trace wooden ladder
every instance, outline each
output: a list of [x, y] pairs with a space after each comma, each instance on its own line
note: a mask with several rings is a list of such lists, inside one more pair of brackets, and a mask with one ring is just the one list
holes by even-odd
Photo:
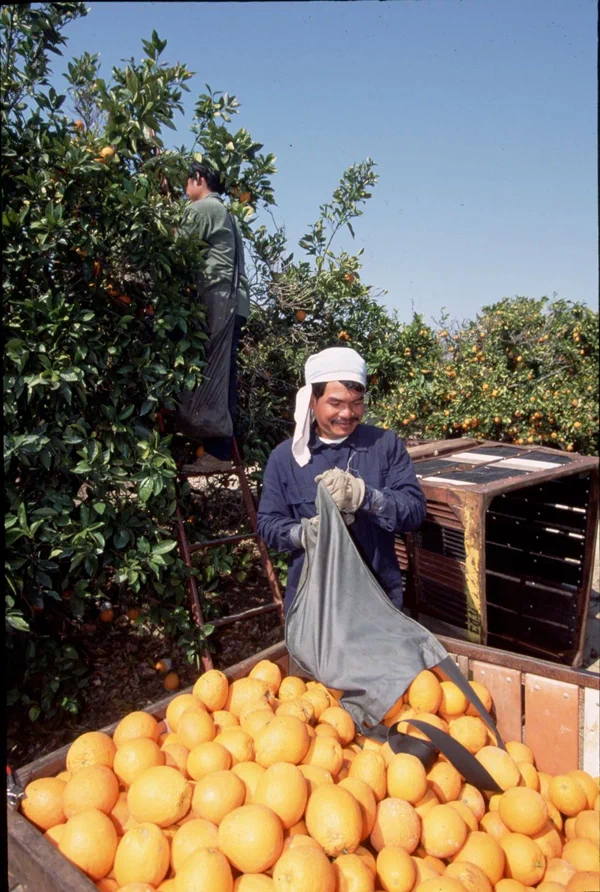
[[[184, 480], [191, 477], [225, 476], [235, 474], [239, 480], [243, 501], [250, 524], [251, 533], [230, 536], [199, 543], [190, 543], [187, 538], [184, 521], [178, 504], [176, 510], [177, 537], [180, 556], [188, 568], [192, 569], [192, 556], [194, 552], [226, 544], [254, 539], [259, 550], [261, 561], [273, 598], [272, 603], [253, 608], [228, 616], [211, 620], [211, 625], [218, 627], [276, 610], [283, 622], [283, 600], [277, 576], [265, 544], [258, 534], [258, 522], [255, 502], [249, 485], [237, 443], [234, 438], [233, 443], [233, 467], [227, 470], [216, 472], [187, 472], [179, 471], [179, 479]], [[194, 577], [190, 576], [187, 583], [192, 615], [195, 623], [200, 627], [205, 624], [197, 585]], [[205, 672], [213, 667], [213, 661], [206, 647], [200, 656]]]

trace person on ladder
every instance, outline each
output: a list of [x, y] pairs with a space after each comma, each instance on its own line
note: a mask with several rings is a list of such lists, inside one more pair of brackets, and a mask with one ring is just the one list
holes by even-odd
[[350, 347], [334, 347], [308, 357], [305, 368], [306, 385], [299, 390], [296, 399], [294, 436], [277, 446], [270, 456], [265, 470], [262, 494], [258, 512], [258, 532], [268, 547], [290, 554], [284, 609], [289, 609], [299, 583], [304, 557], [301, 519], [306, 518], [317, 522], [315, 502], [318, 482], [322, 481], [342, 513], [363, 558], [394, 605], [402, 609], [402, 579], [394, 548], [395, 534], [417, 530], [426, 518], [426, 499], [417, 479], [411, 459], [403, 443], [393, 431], [361, 423], [365, 410], [366, 366], [364, 359]]
[[[223, 370], [229, 375], [228, 408], [234, 426], [237, 406], [237, 356], [241, 335], [249, 313], [249, 292], [245, 269], [242, 239], [234, 218], [224, 205], [221, 195], [223, 190], [218, 172], [208, 164], [195, 161], [189, 166], [186, 193], [191, 202], [189, 209], [189, 228], [199, 239], [207, 244], [204, 266], [198, 277], [198, 297], [207, 308], [207, 324], [209, 336], [208, 348], [209, 352], [212, 338], [223, 322], [222, 309], [232, 298], [237, 301], [228, 369]], [[202, 437], [204, 454], [191, 465], [185, 465], [186, 472], [211, 473], [228, 470], [232, 467], [233, 436]]]

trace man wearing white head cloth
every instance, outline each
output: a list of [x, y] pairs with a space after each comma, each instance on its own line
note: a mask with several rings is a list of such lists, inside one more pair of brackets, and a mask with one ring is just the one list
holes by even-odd
[[426, 502], [406, 448], [393, 431], [361, 423], [365, 409], [366, 365], [362, 357], [351, 348], [336, 346], [309, 357], [305, 367], [305, 385], [297, 392], [294, 436], [274, 449], [267, 464], [258, 514], [259, 534], [270, 548], [290, 553], [285, 601], [285, 610], [291, 605], [299, 580], [304, 558], [301, 519], [316, 517], [315, 499], [319, 480], [326, 486], [350, 527], [351, 533], [364, 559], [395, 606], [402, 608], [402, 579], [394, 548], [394, 534], [417, 530], [425, 520]]

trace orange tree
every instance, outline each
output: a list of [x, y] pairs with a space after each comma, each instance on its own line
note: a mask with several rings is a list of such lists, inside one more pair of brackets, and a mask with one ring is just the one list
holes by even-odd
[[404, 351], [405, 364], [391, 391], [377, 402], [377, 416], [381, 422], [406, 434], [440, 438], [465, 435], [519, 444], [537, 444], [590, 454], [598, 454], [598, 313], [583, 304], [560, 300], [517, 297], [483, 308], [474, 320], [454, 325], [444, 318], [439, 329], [413, 323], [413, 336]]
[[[3, 266], [5, 373], [4, 379], [6, 532], [6, 620], [9, 661], [9, 702], [27, 707], [31, 718], [77, 710], [85, 663], [69, 639], [84, 619], [96, 619], [104, 600], [146, 603], [150, 616], [197, 653], [210, 629], [196, 630], [190, 622], [185, 589], [186, 569], [176, 555], [172, 521], [176, 503], [175, 466], [168, 439], [158, 433], [154, 416], [159, 406], [174, 407], [176, 393], [199, 382], [204, 361], [202, 311], [192, 298], [203, 246], [185, 234], [183, 187], [189, 152], [164, 151], [160, 132], [172, 122], [191, 74], [185, 65], [161, 62], [165, 44], [155, 32], [144, 44], [144, 59], [113, 69], [109, 83], [99, 77], [97, 57], [86, 54], [68, 66], [69, 91], [78, 116], [74, 121], [64, 110], [65, 98], [49, 86], [49, 58], [65, 44], [64, 26], [87, 12], [82, 2], [5, 5], [0, 15], [3, 148], [2, 190], [5, 245]], [[248, 183], [269, 201], [268, 174], [273, 164], [245, 132], [235, 136], [228, 166], [238, 178], [245, 163]], [[213, 117], [227, 114], [228, 97], [201, 96], [196, 112], [197, 138], [217, 154], [223, 134]], [[179, 327], [185, 337], [172, 340], [170, 333]]]

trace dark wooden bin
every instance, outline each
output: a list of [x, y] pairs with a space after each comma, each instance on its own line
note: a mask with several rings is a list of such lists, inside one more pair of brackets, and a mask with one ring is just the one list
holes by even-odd
[[432, 442], [408, 449], [427, 499], [427, 520], [417, 533], [397, 539], [397, 554], [405, 583], [406, 607], [434, 632], [577, 666], [582, 661], [594, 558], [594, 549], [598, 515], [598, 459], [541, 447], [522, 447], [464, 438]]
[[[539, 770], [557, 774], [578, 767], [595, 775], [600, 754], [598, 722], [600, 677], [595, 674], [440, 636], [441, 641], [466, 677], [483, 682], [493, 695], [498, 728], [505, 740], [522, 740], [532, 748]], [[95, 892], [95, 885], [60, 854], [33, 825], [13, 809], [7, 809], [8, 841], [8, 892]], [[69, 746], [65, 747], [19, 769], [18, 774], [24, 785], [39, 777], [52, 776], [64, 769]], [[289, 658], [283, 641], [224, 671], [231, 680], [244, 676], [262, 658], [278, 662], [284, 671], [288, 672]], [[159, 719], [163, 719], [169, 702], [175, 695], [193, 690], [189, 688], [154, 703], [146, 710]], [[113, 733], [115, 723], [101, 730]]]

